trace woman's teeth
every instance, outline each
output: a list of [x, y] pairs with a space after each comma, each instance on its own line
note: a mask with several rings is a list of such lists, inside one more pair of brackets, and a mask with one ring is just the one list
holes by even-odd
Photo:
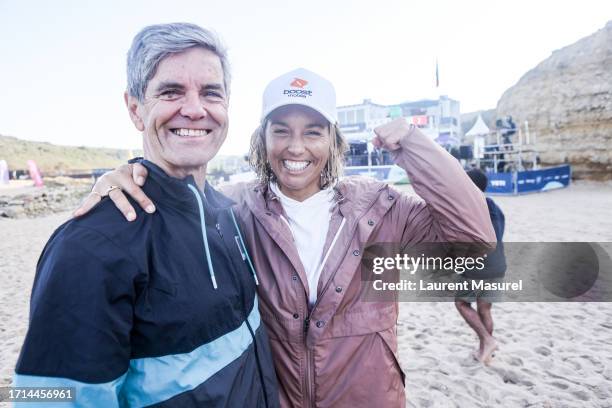
[[180, 129], [173, 129], [171, 130], [175, 135], [185, 137], [199, 137], [207, 135], [209, 133], [207, 130], [201, 129], [186, 129], [182, 128]]
[[283, 160], [282, 162], [285, 168], [286, 168], [291, 171], [300, 171], [305, 169], [310, 163], [309, 161], [297, 161]]

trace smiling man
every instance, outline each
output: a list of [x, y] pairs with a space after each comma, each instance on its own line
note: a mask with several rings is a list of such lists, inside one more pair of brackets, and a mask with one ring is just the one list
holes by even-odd
[[157, 205], [155, 213], [144, 213], [128, 224], [110, 200], [104, 200], [88, 215], [65, 223], [56, 230], [41, 254], [32, 293], [29, 328], [16, 369], [15, 387], [63, 387], [73, 389], [73, 405], [98, 407], [135, 406], [277, 407], [278, 401], [276, 382], [267, 336], [260, 321], [255, 290], [257, 280], [228, 200], [205, 183], [207, 162], [217, 153], [227, 134], [228, 123], [229, 73], [225, 50], [213, 33], [194, 25], [181, 23], [149, 26], [137, 34], [127, 56], [128, 88], [124, 97], [132, 122], [143, 135], [144, 161], [149, 173], [144, 189]]

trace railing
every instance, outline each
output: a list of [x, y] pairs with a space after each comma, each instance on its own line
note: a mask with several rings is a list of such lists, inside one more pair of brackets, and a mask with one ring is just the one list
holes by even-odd
[[[516, 129], [516, 133], [508, 135], [507, 132], [512, 129], [500, 129], [491, 132], [485, 136], [481, 152], [474, 151], [475, 161], [477, 167], [496, 173], [530, 170], [537, 170], [539, 167], [539, 157], [538, 152], [535, 148], [536, 138], [536, 133], [531, 134], [529, 130], [528, 122], [524, 121], [524, 129], [520, 126]], [[516, 143], [511, 141], [516, 137], [517, 139]], [[481, 159], [480, 154], [484, 155]]]

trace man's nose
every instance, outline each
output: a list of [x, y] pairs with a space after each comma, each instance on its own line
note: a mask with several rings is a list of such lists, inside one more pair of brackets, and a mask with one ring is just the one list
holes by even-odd
[[206, 117], [208, 113], [201, 98], [199, 94], [194, 92], [190, 92], [185, 95], [182, 106], [180, 111], [181, 115], [187, 117], [192, 120], [198, 120], [202, 119]]

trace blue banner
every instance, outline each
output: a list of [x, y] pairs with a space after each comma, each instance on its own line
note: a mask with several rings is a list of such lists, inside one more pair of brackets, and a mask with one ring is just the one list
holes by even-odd
[[488, 183], [486, 193], [497, 194], [511, 194], [515, 193], [515, 185], [513, 181], [514, 173], [501, 173], [487, 172]]
[[543, 169], [539, 170], [518, 172], [516, 181], [517, 185], [517, 193], [521, 193], [541, 191], [546, 191], [569, 186], [571, 175], [570, 165], [565, 165], [556, 167]]
[[516, 194], [547, 191], [555, 189], [567, 187], [569, 185], [571, 177], [571, 169], [569, 164], [556, 167], [534, 170], [524, 171], [513, 173], [501, 173], [487, 172], [488, 184], [486, 191], [487, 194]]

